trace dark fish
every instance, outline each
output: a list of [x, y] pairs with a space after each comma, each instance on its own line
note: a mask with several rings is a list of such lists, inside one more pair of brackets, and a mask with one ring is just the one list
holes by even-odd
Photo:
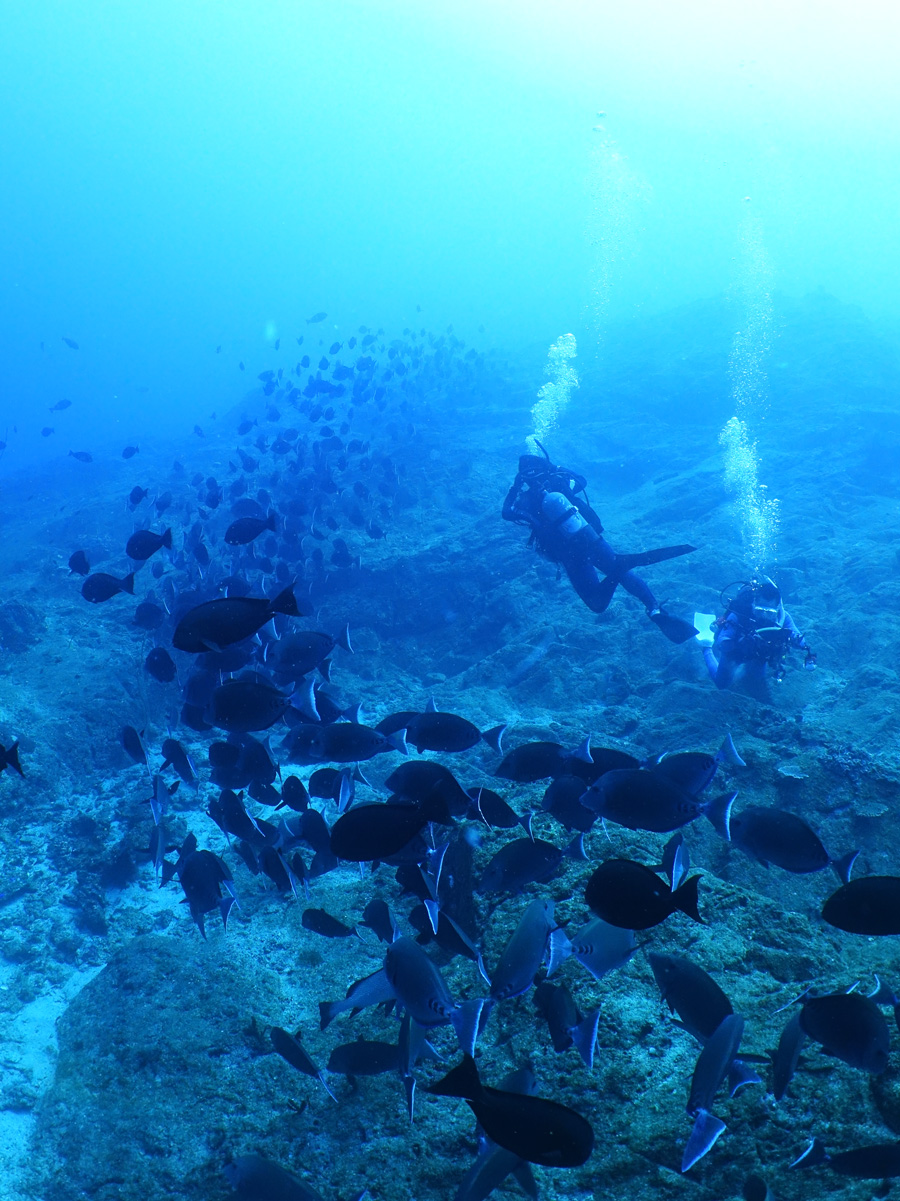
[[[319, 631], [303, 631], [295, 633], [279, 641], [274, 653], [269, 661], [269, 665], [274, 672], [293, 680], [298, 680], [320, 666], [337, 645], [352, 654], [348, 625], [335, 637]], [[379, 731], [385, 733], [393, 732], [382, 730], [379, 724]]]
[[800, 1012], [800, 1026], [808, 1037], [821, 1045], [825, 1053], [872, 1075], [880, 1074], [887, 1066], [890, 1049], [889, 1031], [886, 1020], [878, 1006], [872, 999], [857, 993], [837, 993], [806, 999]]
[[241, 546], [250, 544], [266, 530], [277, 531], [277, 516], [272, 512], [267, 518], [246, 517], [240, 518], [231, 523], [225, 532], [224, 539], [226, 544], [234, 546]]
[[134, 594], [134, 572], [120, 580], [106, 573], [99, 572], [88, 576], [84, 581], [81, 591], [82, 596], [91, 603], [100, 603], [108, 600], [120, 593]]
[[168, 652], [162, 647], [156, 647], [149, 652], [144, 663], [145, 670], [161, 683], [168, 683], [175, 679], [177, 672], [176, 666]]
[[136, 506], [147, 497], [149, 491], [136, 485], [131, 491], [129, 495], [129, 502], [132, 506]]
[[[185, 840], [174, 868], [166, 861], [163, 871], [163, 884], [176, 875], [181, 885], [192, 917], [205, 940], [205, 914], [218, 910], [222, 917], [223, 925], [227, 925], [227, 919], [235, 900], [231, 887], [231, 874], [222, 860], [208, 850], [197, 850], [196, 838], [190, 833]], [[227, 888], [228, 896], [222, 894], [222, 885]]]
[[266, 682], [260, 679], [229, 679], [214, 690], [206, 716], [211, 725], [227, 730], [232, 733], [247, 733], [266, 730], [283, 718], [290, 705], [290, 698]]
[[[385, 780], [385, 786], [394, 792], [414, 800], [423, 801], [433, 796], [439, 797], [446, 803], [451, 816], [458, 818], [465, 816], [470, 807], [470, 798], [449, 769], [433, 760], [408, 760], [395, 769]], [[383, 734], [394, 731], [382, 730]]]
[[304, 784], [298, 777], [292, 775], [284, 777], [281, 787], [281, 798], [284, 805], [296, 812], [303, 812], [308, 809], [310, 796]]
[[733, 1012], [732, 1004], [721, 988], [702, 968], [685, 958], [652, 952], [648, 952], [648, 960], [663, 999], [671, 1012], [675, 1012], [686, 1030], [702, 1043], [711, 1036], [723, 1020]]
[[600, 865], [591, 876], [585, 890], [585, 899], [592, 911], [609, 924], [628, 930], [644, 930], [659, 924], [676, 911], [681, 911], [698, 923], [702, 921], [697, 908], [699, 876], [689, 877], [675, 892], [649, 868], [632, 860], [610, 859]]
[[577, 830], [585, 834], [590, 830], [597, 819], [597, 814], [583, 806], [580, 799], [585, 790], [585, 782], [576, 775], [562, 775], [556, 777], [545, 791], [541, 808], [552, 816], [568, 830]]
[[745, 1181], [743, 1187], [742, 1194], [744, 1201], [776, 1201], [775, 1197], [762, 1178], [752, 1173]]
[[197, 780], [196, 772], [192, 762], [181, 743], [170, 736], [163, 741], [161, 749], [164, 761], [160, 770], [164, 770], [171, 765], [178, 775], [187, 785], [192, 787], [196, 786]]
[[694, 1118], [694, 1124], [683, 1154], [681, 1171], [686, 1172], [707, 1153], [725, 1130], [725, 1124], [711, 1113], [711, 1109], [715, 1096], [728, 1076], [739, 1050], [744, 1028], [744, 1018], [731, 1014], [724, 1018], [720, 1025], [707, 1041], [700, 1052], [692, 1079], [687, 1108], [688, 1114]]
[[152, 631], [159, 629], [166, 619], [167, 614], [163, 608], [153, 602], [145, 601], [136, 607], [133, 617], [133, 623], [140, 628]]
[[849, 1177], [864, 1179], [885, 1180], [900, 1176], [900, 1142], [864, 1146], [830, 1156], [819, 1139], [814, 1139], [806, 1151], [789, 1166], [804, 1168], [825, 1165], [838, 1174]]
[[123, 459], [130, 459], [139, 452], [139, 447], [130, 445], [123, 448], [122, 455]]
[[363, 917], [360, 924], [373, 931], [380, 941], [390, 944], [394, 939], [398, 932], [397, 924], [387, 903], [382, 898], [376, 898], [368, 902], [363, 912]]
[[329, 350], [329, 354], [333, 356], [339, 352], [342, 347], [342, 343], [338, 342], [334, 342], [331, 346]]
[[725, 830], [719, 830], [738, 848], [764, 866], [774, 865], [794, 874], [811, 874], [832, 865], [844, 884], [849, 880], [849, 871], [858, 852], [852, 852], [838, 860], [832, 860], [820, 839], [803, 819], [791, 813], [776, 808], [751, 806], [729, 816]]
[[228, 1183], [244, 1201], [322, 1201], [321, 1195], [279, 1165], [260, 1156], [253, 1154], [238, 1157], [224, 1166], [223, 1172]]
[[507, 943], [491, 979], [490, 999], [500, 1001], [519, 996], [530, 988], [546, 954], [551, 932], [557, 927], [553, 916], [554, 906], [552, 901], [537, 899], [529, 904]]
[[312, 932], [328, 938], [347, 938], [356, 935], [355, 929], [346, 925], [323, 909], [317, 908], [310, 908], [303, 911], [301, 922], [304, 928]]
[[68, 451], [69, 457], [73, 457], [78, 461], [84, 463], [89, 463], [93, 461], [93, 457], [88, 451], [72, 451]]
[[209, 816], [226, 835], [230, 835], [254, 846], [264, 846], [269, 840], [266, 828], [269, 823], [259, 822], [248, 814], [243, 802], [243, 794], [237, 794], [232, 789], [224, 788], [219, 795], [210, 801], [207, 812]]
[[362, 862], [389, 858], [403, 848], [432, 821], [448, 825], [451, 819], [445, 803], [437, 798], [415, 803], [397, 802], [375, 803], [353, 806], [338, 818], [331, 830], [330, 849], [337, 858], [351, 861]]
[[[499, 829], [513, 829], [521, 823], [527, 830], [529, 827], [526, 818], [520, 818], [513, 808], [498, 794], [491, 789], [475, 786], [468, 791], [472, 802], [470, 807], [473, 816], [477, 816], [489, 827]], [[529, 813], [527, 817], [529, 821], [531, 816]]]
[[[317, 1066], [302, 1045], [299, 1030], [295, 1036], [278, 1026], [270, 1029], [270, 1037], [273, 1047], [277, 1054], [298, 1071], [320, 1082], [331, 1097], [335, 1099], [324, 1078], [323, 1072]], [[280, 1198], [281, 1194], [265, 1193], [265, 1201], [272, 1197]], [[260, 1201], [264, 1201], [261, 1195]]]
[[273, 599], [248, 597], [228, 597], [202, 603], [188, 611], [178, 623], [173, 635], [173, 646], [177, 649], [196, 654], [229, 646], [253, 635], [277, 613], [300, 617], [301, 613], [291, 587], [287, 587]]
[[729, 810], [737, 794], [728, 794], [710, 801], [704, 801], [651, 769], [624, 769], [606, 772], [581, 796], [581, 803], [601, 817], [633, 830], [646, 830], [661, 833], [668, 833], [680, 828], [704, 814], [719, 828], [727, 828]]
[[520, 783], [532, 783], [561, 774], [567, 753], [561, 744], [553, 742], [532, 742], [516, 748], [506, 754], [494, 772], [495, 776]]
[[401, 1058], [400, 1049], [397, 1045], [380, 1041], [372, 1041], [359, 1038], [355, 1042], [337, 1046], [332, 1051], [326, 1069], [332, 1073], [350, 1076], [372, 1076], [401, 1070]]
[[850, 933], [874, 936], [900, 934], [900, 877], [873, 875], [853, 880], [836, 890], [825, 903], [822, 913], [824, 920], [834, 927]]
[[493, 856], [482, 874], [478, 889], [482, 892], [496, 892], [501, 891], [517, 893], [529, 883], [543, 883], [555, 876], [561, 865], [565, 853], [559, 847], [543, 840], [524, 837], [507, 843]]
[[70, 572], [86, 576], [90, 573], [90, 567], [86, 553], [82, 550], [76, 550], [70, 557], [68, 563]]
[[75, 341], [67, 337], [63, 337], [62, 340], [67, 347], [72, 350], [79, 350], [79, 344]]
[[460, 1010], [453, 998], [440, 972], [420, 946], [407, 937], [400, 937], [389, 946], [385, 955], [384, 976], [395, 998], [408, 1012], [412, 1020], [425, 1029], [448, 1024], [458, 1018]]
[[49, 411], [53, 412], [56, 411], [63, 411], [70, 407], [72, 402], [67, 399], [62, 399], [50, 407]]
[[599, 1010], [594, 1010], [586, 1017], [581, 1014], [568, 988], [564, 985], [556, 985], [545, 979], [535, 989], [534, 1004], [547, 1023], [555, 1053], [560, 1054], [574, 1045], [590, 1071], [592, 1066], [599, 1014]]
[[56, 429], [53, 427], [43, 427], [41, 430], [41, 436], [46, 438], [54, 434]]
[[19, 745], [19, 741], [14, 741], [9, 748], [4, 748], [0, 743], [0, 774], [9, 767], [13, 769], [20, 777], [25, 778], [24, 773], [21, 767], [18, 755]]
[[138, 530], [127, 541], [125, 551], [129, 558], [141, 562], [145, 561], [162, 548], [171, 549], [172, 545], [172, 530], [168, 527], [161, 535], [149, 530]]
[[497, 726], [483, 733], [472, 723], [464, 718], [452, 713], [431, 710], [414, 716], [407, 725], [407, 741], [414, 745], [419, 753], [425, 750], [450, 753], [467, 750], [476, 745], [483, 739], [496, 750], [500, 750], [502, 734], [506, 728], [505, 724]]
[[669, 753], [659, 757], [652, 765], [652, 770], [664, 776], [679, 787], [692, 794], [697, 795], [709, 786], [720, 764], [725, 763], [734, 766], [745, 767], [746, 765], [737, 752], [730, 734], [727, 734], [715, 756], [702, 752], [683, 752]]
[[133, 726], [124, 726], [120, 734], [120, 740], [126, 752], [136, 764], [147, 766], [147, 758], [141, 735]]
[[[424, 903], [419, 903], [408, 915], [409, 924], [420, 933], [416, 941], [423, 945], [433, 940], [443, 950], [452, 957], [460, 955], [471, 960], [477, 967], [484, 980], [490, 984], [483, 962], [480, 951], [471, 938], [453, 918], [442, 908], [437, 909], [437, 930], [433, 928], [434, 906], [429, 910]], [[427, 882], [420, 869], [419, 876], [426, 899], [432, 901], [434, 891], [431, 880]], [[402, 880], [398, 872], [398, 883]]]
[[782, 1100], [797, 1067], [806, 1036], [801, 1024], [801, 1014], [798, 1010], [790, 1019], [780, 1037], [778, 1045], [773, 1057], [773, 1077], [772, 1092], [776, 1101]]
[[297, 764], [306, 764], [335, 762], [350, 763], [369, 759], [378, 754], [393, 751], [406, 752], [405, 743], [400, 735], [386, 736], [371, 728], [356, 722], [347, 721], [325, 726], [305, 726], [296, 731], [291, 737], [288, 749], [288, 761]]
[[482, 1084], [474, 1060], [468, 1055], [440, 1081], [425, 1090], [434, 1095], [465, 1098], [485, 1133], [492, 1141], [528, 1162], [550, 1167], [576, 1167], [586, 1162], [593, 1150], [594, 1134], [590, 1124], [574, 1110], [544, 1098], [496, 1089]]
[[319, 323], [327, 318], [327, 313], [323, 312], [318, 312], [306, 320], [306, 324]]

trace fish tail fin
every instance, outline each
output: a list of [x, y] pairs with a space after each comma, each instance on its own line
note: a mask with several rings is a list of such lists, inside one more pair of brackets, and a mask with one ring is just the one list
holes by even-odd
[[20, 764], [18, 755], [19, 747], [19, 743], [16, 739], [6, 753], [6, 758], [8, 765], [12, 767], [22, 778], [25, 778], [24, 773]]
[[794, 1161], [788, 1166], [792, 1168], [799, 1167], [811, 1167], [820, 1165], [828, 1162], [830, 1158], [823, 1143], [817, 1138], [813, 1138], [806, 1150]]
[[735, 791], [730, 793], [726, 793], [708, 802], [704, 809], [704, 814], [711, 823], [718, 834], [727, 841], [731, 842], [731, 834], [730, 825], [732, 808], [738, 793]]
[[406, 731], [405, 728], [387, 736], [386, 740], [391, 747], [404, 755], [408, 756], [409, 752], [406, 737]]
[[681, 1168], [682, 1173], [686, 1172], [708, 1153], [726, 1128], [726, 1124], [703, 1108], [697, 1111], [693, 1127], [685, 1148]]
[[738, 767], [746, 767], [746, 763], [741, 757], [736, 748], [731, 735], [729, 731], [725, 736], [716, 756], [717, 761]]
[[562, 927], [557, 927], [550, 932], [549, 941], [550, 952], [546, 978], [549, 979], [563, 962], [573, 954], [573, 945], [566, 934]]
[[837, 860], [831, 861], [831, 865], [843, 885], [849, 883], [852, 870], [860, 851], [858, 849], [847, 852]]
[[483, 1094], [483, 1089], [474, 1059], [469, 1054], [465, 1054], [462, 1062], [455, 1067], [441, 1080], [429, 1086], [426, 1091], [434, 1095], [456, 1097], [468, 1100], [478, 1100]]
[[294, 586], [292, 583], [276, 596], [270, 603], [270, 608], [275, 612], [281, 613], [290, 616], [301, 616], [293, 590]]
[[482, 733], [481, 737], [490, 747], [498, 753], [502, 753], [502, 737], [507, 727], [506, 723], [502, 723]]
[[162, 546], [167, 549], [171, 549], [173, 544], [172, 541], [172, 532], [171, 528], [167, 528], [162, 536]]
[[345, 624], [344, 628], [334, 641], [348, 653], [353, 653], [352, 646], [350, 640], [350, 635], [349, 624]]
[[320, 1031], [325, 1031], [340, 1010], [341, 1006], [341, 1002], [319, 1002], [320, 1024]]
[[699, 913], [698, 904], [700, 875], [694, 875], [686, 880], [675, 892], [672, 896], [677, 908], [695, 921], [702, 924], [703, 920]]
[[600, 1012], [599, 1008], [591, 1011], [570, 1031], [573, 1043], [588, 1070], [592, 1070], [594, 1057], [594, 1050], [596, 1042]]
[[134, 589], [135, 573], [133, 572], [119, 581], [121, 590], [132, 595], [134, 594]]

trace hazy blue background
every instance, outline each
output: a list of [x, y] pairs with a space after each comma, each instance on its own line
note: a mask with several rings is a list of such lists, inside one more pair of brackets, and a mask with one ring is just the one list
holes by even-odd
[[[5, 5], [0, 54], [0, 429], [17, 424], [4, 467], [93, 445], [111, 432], [116, 441], [140, 440], [151, 428], [185, 429], [238, 402], [258, 370], [273, 363], [265, 332], [290, 341], [321, 308], [341, 335], [362, 322], [398, 330], [408, 322], [456, 331], [516, 354], [573, 330], [584, 355], [598, 298], [603, 327], [729, 289], [748, 203], [759, 222], [777, 290], [797, 296], [820, 286], [885, 323], [897, 322], [900, 71], [896, 69], [897, 8], [889, 4], [598, 2], [511, 3], [504, 0], [230, 2], [90, 2]], [[75, 403], [66, 415], [46, 413], [64, 395]], [[43, 424], [57, 426], [55, 439], [37, 436]]]

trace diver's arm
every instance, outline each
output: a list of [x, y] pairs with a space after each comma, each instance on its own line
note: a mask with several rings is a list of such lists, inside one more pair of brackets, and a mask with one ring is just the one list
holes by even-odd
[[534, 523], [527, 512], [519, 504], [519, 500], [526, 482], [521, 475], [517, 475], [505, 498], [502, 509], [502, 518], [520, 524], [534, 526]]
[[803, 666], [807, 669], [815, 669], [817, 662], [817, 655], [813, 651], [789, 614], [785, 611], [783, 628], [790, 632], [790, 644], [793, 648], [805, 651], [806, 656]]

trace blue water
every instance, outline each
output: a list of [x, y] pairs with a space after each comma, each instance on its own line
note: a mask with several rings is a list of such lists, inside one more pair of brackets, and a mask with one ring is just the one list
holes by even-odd
[[[775, 1102], [769, 1065], [729, 1100], [713, 1097], [727, 1131], [694, 1167], [681, 1171], [693, 1118], [685, 1112], [700, 1043], [672, 1023], [645, 952], [685, 956], [713, 977], [746, 1022], [743, 1049], [763, 1058], [776, 1044], [792, 1011], [778, 1012], [811, 986], [820, 994], [900, 985], [895, 936], [852, 934], [822, 917], [824, 900], [839, 886], [828, 862], [859, 848], [854, 878], [900, 873], [896, 505], [900, 496], [897, 14], [870, 0], [851, 9], [768, 3], [331, 3], [22, 5], [5, 13], [0, 41], [0, 1162], [4, 1197], [67, 1199], [309, 1196], [294, 1182], [259, 1183], [245, 1157], [258, 1154], [331, 1201], [368, 1190], [377, 1201], [489, 1195], [467, 1175], [478, 1152], [475, 1120], [464, 1102], [424, 1091], [461, 1060], [447, 1021], [428, 1031], [442, 1064], [421, 1058], [413, 1123], [407, 1110], [410, 1071], [353, 1079], [299, 1073], [272, 1050], [272, 1027], [301, 1035], [317, 1068], [356, 1037], [396, 1043], [408, 994], [320, 1029], [319, 1006], [380, 969], [387, 949], [359, 925], [373, 898], [388, 902], [405, 937], [415, 901], [392, 867], [314, 862], [316, 841], [293, 809], [210, 761], [252, 745], [216, 717], [213, 690], [252, 671], [256, 684], [294, 696], [265, 733], [279, 791], [286, 777], [361, 763], [356, 802], [386, 800], [398, 751], [303, 758], [290, 749], [336, 717], [406, 729], [411, 753], [448, 767], [466, 789], [493, 788], [520, 824], [491, 828], [473, 809], [425, 829], [429, 843], [450, 841], [439, 901], [497, 972], [505, 944], [532, 900], [551, 902], [570, 939], [593, 915], [584, 886], [612, 857], [657, 868], [670, 832], [597, 821], [548, 878], [494, 894], [480, 884], [491, 855], [526, 830], [562, 851], [576, 833], [542, 809], [549, 775], [514, 781], [495, 774], [502, 754], [476, 735], [505, 723], [503, 752], [536, 740], [632, 755], [648, 774], [661, 755], [716, 751], [729, 731], [746, 767], [720, 761], [685, 827], [702, 925], [680, 912], [637, 936], [638, 951], [598, 981], [571, 957], [550, 979], [566, 984], [580, 1017], [600, 1012], [593, 1068], [572, 1047], [556, 1053], [530, 984], [497, 1005], [480, 1036], [475, 1061], [493, 1087], [527, 1064], [539, 1095], [567, 1106], [592, 1124], [595, 1146], [582, 1166], [534, 1166], [538, 1196], [869, 1198], [880, 1185], [835, 1170], [788, 1167], [815, 1135], [836, 1154], [900, 1137], [896, 1050], [877, 1074], [807, 1044], [786, 1096]], [[635, 568], [653, 597], [623, 582], [608, 605], [581, 603], [569, 561], [500, 516], [521, 455], [543, 448], [569, 479], [578, 474], [615, 553], [692, 548]], [[780, 588], [800, 640], [756, 685], [716, 688], [697, 638], [665, 637], [656, 612], [706, 632], [746, 582], [768, 573]], [[707, 800], [737, 790], [735, 812], [773, 806], [801, 818], [825, 844], [819, 871], [766, 868], [702, 815]], [[293, 586], [302, 616], [267, 613], [232, 661], [178, 649], [177, 622], [194, 606], [226, 595], [270, 599]], [[216, 902], [202, 910], [205, 941], [169, 869], [184, 865], [186, 837], [218, 857], [238, 899], [224, 930]], [[415, 717], [430, 703], [473, 724], [473, 745], [415, 752]], [[488, 984], [466, 954], [423, 943], [456, 1002], [484, 998]], [[301, 630], [336, 640], [321, 666], [291, 675], [278, 662]], [[126, 590], [90, 605], [68, 560], [77, 549]], [[224, 786], [270, 834], [225, 832], [208, 816]], [[136, 530], [172, 531], [172, 547], [131, 562], [124, 545]], [[315, 907], [359, 932], [329, 940], [301, 919]], [[190, 754], [196, 783], [162, 767], [167, 737]], [[532, 1189], [529, 1171], [514, 1157], [492, 1195]], [[225, 535], [233, 521], [256, 513], [268, 526], [245, 546]], [[300, 722], [311, 682], [322, 689], [323, 723]], [[142, 732], [149, 765], [127, 756], [123, 726]], [[156, 678], [147, 655], [171, 651], [174, 678]], [[342, 808], [329, 796], [312, 798], [332, 827]], [[157, 605], [158, 621], [135, 621], [137, 605]]]

